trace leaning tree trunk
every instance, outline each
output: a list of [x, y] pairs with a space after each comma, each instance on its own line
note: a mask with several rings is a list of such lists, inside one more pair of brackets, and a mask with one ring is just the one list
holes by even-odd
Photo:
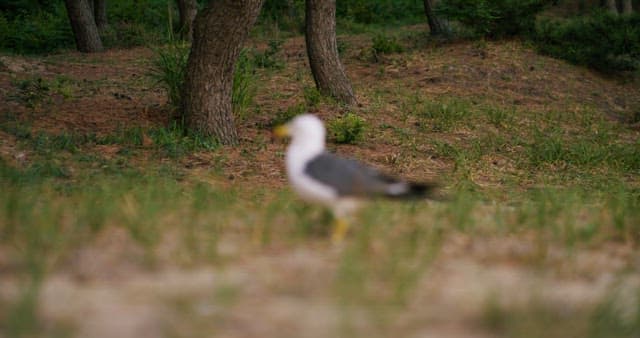
[[187, 65], [187, 70], [184, 89], [184, 110], [186, 126], [191, 131], [207, 136], [212, 136], [224, 144], [236, 144], [238, 140], [237, 131], [234, 124], [232, 109], [232, 88], [235, 65], [243, 44], [256, 20], [260, 10], [263, 0], [218, 0], [210, 2], [196, 17], [194, 24], [193, 41]]
[[427, 17], [431, 35], [441, 35], [446, 31], [443, 24], [433, 12], [432, 4], [436, 1], [432, 0], [424, 0], [424, 10]]
[[618, 14], [617, 3], [616, 5], [616, 0], [606, 0], [606, 6], [608, 11], [613, 14], [617, 15]]
[[623, 14], [632, 14], [633, 12], [632, 0], [624, 0], [622, 1], [623, 9]]
[[106, 0], [93, 0], [93, 9], [94, 17], [97, 28], [99, 32], [104, 32], [108, 24], [107, 15]]
[[306, 0], [306, 44], [307, 52], [312, 73], [318, 90], [325, 95], [329, 95], [344, 103], [351, 105], [356, 103], [356, 99], [349, 80], [340, 61], [337, 48], [336, 31], [336, 4], [335, 0]]
[[182, 38], [188, 41], [192, 41], [193, 33], [193, 23], [195, 18], [197, 14], [197, 0], [177, 0], [178, 7], [179, 11], [180, 23], [180, 33]]
[[103, 47], [95, 21], [88, 0], [65, 0], [65, 4], [74, 35], [78, 51], [90, 53], [102, 51]]

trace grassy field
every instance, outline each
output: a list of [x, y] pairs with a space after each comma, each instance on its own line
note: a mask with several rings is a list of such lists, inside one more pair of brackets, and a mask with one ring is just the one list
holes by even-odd
[[[141, 48], [88, 55], [69, 53], [40, 57], [1, 56], [0, 69], [0, 337], [636, 337], [640, 331], [640, 136], [638, 125], [640, 98], [637, 78], [611, 78], [540, 55], [519, 41], [443, 43], [426, 38], [423, 25], [396, 31], [339, 37], [342, 57], [360, 103], [349, 109], [316, 94], [306, 61], [303, 38], [295, 37], [273, 43], [258, 37], [250, 43], [247, 92], [254, 94], [237, 113], [242, 145], [234, 148], [220, 146], [211, 140], [186, 137], [171, 122], [167, 96], [151, 74], [157, 51]], [[285, 144], [272, 139], [271, 127], [305, 110], [317, 114], [331, 125], [329, 149], [401, 176], [441, 182], [445, 201], [373, 202], [359, 214], [344, 244], [332, 245], [328, 235], [332, 219], [322, 210], [299, 202], [287, 187], [283, 164]], [[346, 115], [358, 123], [344, 123]]]

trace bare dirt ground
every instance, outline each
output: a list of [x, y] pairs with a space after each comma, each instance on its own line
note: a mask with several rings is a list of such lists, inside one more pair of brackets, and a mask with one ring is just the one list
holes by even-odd
[[[446, 238], [429, 270], [417, 280], [415, 290], [402, 311], [377, 316], [375, 307], [345, 312], [339, 310], [333, 288], [342, 251], [321, 238], [318, 242], [293, 245], [277, 242], [267, 247], [256, 247], [228, 236], [219, 249], [227, 254], [228, 264], [181, 266], [168, 257], [150, 267], [142, 262], [146, 254], [119, 228], [106, 231], [46, 279], [40, 293], [39, 316], [50, 325], [69, 327], [76, 337], [318, 337], [493, 337], [497, 334], [486, 327], [487, 307], [493, 302], [518, 311], [539, 302], [553, 305], [554, 313], [569, 318], [601, 300], [617, 284], [623, 297], [640, 286], [640, 256], [635, 246], [619, 242], [571, 251], [551, 246], [546, 252], [548, 264], [542, 269], [526, 262], [535, 260], [540, 250], [528, 235], [499, 237], [459, 233]], [[458, 97], [531, 111], [568, 111], [592, 108], [619, 120], [640, 108], [638, 83], [616, 79], [539, 55], [518, 41], [482, 44], [463, 42], [388, 57], [379, 64], [361, 60], [361, 51], [367, 40], [346, 38], [349, 47], [343, 60], [364, 112], [375, 111], [365, 117], [370, 124], [409, 125], [413, 121], [399, 121], [397, 113], [402, 101], [376, 104], [375, 91], [386, 91], [403, 95], [417, 93], [425, 98]], [[156, 126], [168, 123], [164, 93], [147, 77], [150, 49], [140, 48], [89, 55], [71, 53], [35, 58], [2, 56], [5, 69], [0, 71], [0, 103], [4, 112], [10, 111], [31, 124], [34, 130], [107, 134], [126, 126]], [[237, 148], [224, 148], [223, 175], [203, 178], [220, 187], [256, 186], [283, 189], [286, 185], [280, 155], [285, 145], [271, 140], [270, 130], [263, 125], [279, 110], [303, 101], [301, 91], [311, 85], [302, 38], [288, 39], [283, 48], [287, 66], [282, 72], [262, 73], [255, 104], [261, 109], [261, 114], [238, 121], [243, 145]], [[339, 151], [409, 177], [432, 178], [444, 175], [454, 166], [448, 161], [429, 156], [398, 167], [389, 159], [398, 153], [398, 145], [373, 136], [371, 144], [334, 147]], [[73, 79], [71, 98], [57, 97], [32, 109], [12, 99], [18, 80], [36, 76], [48, 79], [63, 77]], [[180, 160], [188, 175], [202, 175], [219, 157], [201, 151]], [[16, 147], [15, 137], [0, 131], [0, 156], [12, 164], [30, 157]], [[18, 295], [19, 286], [0, 258], [0, 298], [11, 299]], [[337, 115], [322, 105], [313, 112], [325, 118]], [[115, 151], [102, 146], [82, 151]], [[244, 157], [242, 149], [249, 149], [254, 156]], [[537, 336], [535, 331], [513, 336]]]

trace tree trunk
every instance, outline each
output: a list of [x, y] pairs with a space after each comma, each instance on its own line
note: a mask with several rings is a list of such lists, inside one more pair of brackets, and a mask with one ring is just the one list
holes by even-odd
[[91, 8], [89, 4], [88, 0], [65, 0], [65, 4], [74, 35], [78, 51], [89, 53], [98, 52], [103, 50], [103, 46], [101, 41]]
[[444, 24], [434, 15], [432, 3], [435, 5], [435, 0], [424, 0], [424, 10], [427, 17], [431, 35], [442, 35], [445, 31]]
[[192, 41], [193, 33], [193, 23], [195, 18], [197, 14], [198, 9], [196, 0], [177, 0], [178, 7], [179, 11], [180, 23], [180, 34], [183, 39], [188, 41]]
[[617, 3], [616, 5], [616, 0], [606, 0], [606, 6], [608, 11], [613, 14], [617, 15], [618, 14]]
[[623, 14], [632, 14], [633, 12], [632, 0], [624, 0], [622, 1], [623, 9]]
[[93, 0], [93, 9], [94, 17], [97, 28], [99, 32], [104, 32], [108, 24], [107, 15], [106, 0]]
[[217, 0], [210, 2], [196, 17], [194, 22], [193, 41], [187, 65], [187, 71], [184, 90], [184, 110], [186, 126], [191, 131], [207, 136], [213, 136], [220, 142], [224, 144], [236, 144], [238, 140], [237, 133], [234, 123], [232, 109], [232, 89], [235, 65], [243, 44], [247, 37], [258, 16], [263, 0]]
[[306, 0], [306, 44], [307, 52], [312, 73], [317, 87], [320, 92], [325, 95], [329, 95], [335, 98], [339, 101], [351, 105], [356, 103], [356, 99], [349, 80], [339, 59], [337, 47], [335, 13], [336, 15], [336, 4], [335, 0]]

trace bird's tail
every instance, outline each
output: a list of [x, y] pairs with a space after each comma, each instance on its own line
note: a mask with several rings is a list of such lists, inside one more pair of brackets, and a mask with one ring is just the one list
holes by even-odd
[[438, 185], [433, 183], [400, 182], [396, 182], [388, 185], [385, 191], [385, 196], [392, 198], [403, 199], [426, 198], [434, 198]]

